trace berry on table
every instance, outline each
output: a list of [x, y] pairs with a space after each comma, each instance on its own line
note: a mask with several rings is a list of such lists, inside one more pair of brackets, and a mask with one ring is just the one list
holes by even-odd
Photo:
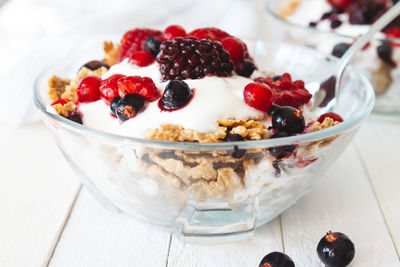
[[96, 101], [100, 99], [100, 93], [99, 89], [101, 82], [101, 78], [96, 76], [88, 76], [84, 78], [83, 78], [79, 84], [77, 88], [78, 101], [81, 103], [90, 102]]
[[329, 267], [344, 266], [348, 265], [353, 259], [355, 254], [355, 250], [353, 242], [344, 234], [339, 232], [333, 232], [329, 231], [320, 241], [317, 247], [317, 252], [319, 257], [323, 263]]
[[294, 263], [291, 258], [287, 255], [283, 253], [279, 252], [274, 252], [267, 254], [261, 261], [258, 267], [295, 267]]
[[177, 37], [186, 37], [186, 32], [183, 27], [182, 27], [178, 25], [171, 25], [167, 27], [162, 34], [162, 39], [165, 40], [171, 40]]
[[192, 91], [191, 90], [187, 84], [183, 81], [179, 80], [171, 80], [166, 87], [162, 96], [160, 100], [160, 107], [164, 110], [175, 110], [180, 108], [186, 105], [191, 99], [193, 95]]
[[117, 116], [116, 111], [116, 107], [118, 103], [121, 99], [121, 97], [119, 96], [114, 97], [111, 101], [110, 104], [110, 106], [111, 114], [116, 117]]
[[240, 39], [233, 37], [227, 37], [221, 41], [221, 43], [224, 49], [229, 53], [232, 60], [235, 63], [241, 62], [245, 57], [247, 51], [246, 46]]
[[147, 101], [152, 102], [158, 99], [160, 96], [156, 87], [152, 79], [148, 77], [132, 76], [123, 77], [118, 80], [118, 84], [119, 94], [122, 97], [127, 94], [138, 94], [145, 98]]
[[121, 77], [122, 78], [127, 76], [120, 74], [115, 74], [103, 80], [102, 79], [99, 89], [101, 97], [105, 100], [107, 104], [117, 96], [119, 95], [118, 88], [118, 81]]
[[318, 118], [318, 122], [322, 123], [325, 119], [327, 117], [328, 117], [334, 120], [335, 121], [342, 122], [344, 121], [342, 117], [338, 114], [333, 112], [329, 112], [324, 114], [323, 114]]
[[270, 107], [271, 107], [273, 99], [272, 95], [271, 88], [265, 84], [256, 82], [252, 82], [254, 83], [249, 83], [244, 89], [243, 94], [244, 98], [244, 102], [248, 105], [254, 108], [263, 112], [267, 112]]
[[145, 101], [145, 100], [141, 95], [137, 94], [127, 94], [119, 100], [116, 106], [115, 111], [116, 114], [120, 121], [125, 121], [135, 117], [139, 111], [143, 108]]
[[131, 55], [130, 54], [129, 61], [132, 63], [138, 66], [143, 67], [147, 66], [151, 64], [155, 61], [155, 57], [151, 54], [145, 51], [140, 51], [136, 52]]
[[349, 49], [351, 45], [346, 43], [339, 43], [334, 46], [332, 51], [331, 54], [336, 57], [341, 58], [345, 52]]
[[119, 59], [121, 61], [126, 58], [131, 56], [134, 53], [140, 51], [144, 51], [145, 49], [145, 44], [146, 40], [150, 37], [156, 37], [161, 38], [161, 31], [145, 28], [136, 28], [125, 33], [121, 40], [121, 49]]
[[155, 57], [156, 57], [159, 51], [159, 47], [161, 43], [161, 40], [159, 38], [155, 37], [150, 37], [146, 40], [145, 45], [145, 51], [151, 54]]
[[280, 132], [284, 132], [290, 135], [303, 132], [305, 125], [305, 121], [301, 111], [297, 109], [290, 106], [282, 106], [273, 111], [272, 116], [272, 128]]
[[85, 67], [86, 68], [90, 69], [90, 70], [94, 71], [102, 67], [109, 69], [111, 67], [108, 64], [103, 61], [96, 60], [92, 60], [84, 64], [81, 68]]
[[186, 38], [177, 37], [171, 41], [164, 41], [160, 46], [160, 51], [157, 57], [157, 61], [160, 65], [160, 70], [163, 81], [172, 80], [197, 79], [201, 78], [207, 75], [214, 75], [223, 77], [230, 76], [233, 69], [233, 63], [228, 52], [225, 50], [219, 42], [206, 40], [198, 40], [192, 37]]
[[235, 64], [235, 72], [239, 75], [245, 77], [250, 77], [256, 68], [256, 65], [251, 61], [247, 59], [246, 59], [241, 62], [237, 64]]

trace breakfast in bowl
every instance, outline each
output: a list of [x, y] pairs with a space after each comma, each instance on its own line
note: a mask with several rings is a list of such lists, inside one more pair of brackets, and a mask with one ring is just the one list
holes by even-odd
[[136, 28], [125, 33], [119, 43], [104, 42], [104, 59], [87, 62], [80, 67], [75, 77], [66, 78], [58, 74], [72, 67], [60, 64], [39, 77], [35, 91], [35, 103], [41, 111], [46, 124], [54, 134], [57, 142], [69, 162], [96, 197], [119, 210], [154, 225], [161, 226], [184, 237], [203, 236], [233, 236], [252, 233], [256, 226], [268, 222], [309, 192], [322, 173], [337, 158], [354, 136], [363, 118], [369, 113], [373, 103], [372, 89], [367, 81], [351, 68], [347, 74], [341, 99], [337, 104], [325, 85], [329, 79], [320, 69], [334, 68], [335, 61], [307, 48], [282, 44], [269, 44], [259, 41], [247, 43], [217, 28], [201, 28], [188, 32], [180, 26], [172, 25], [162, 31], [144, 28]]

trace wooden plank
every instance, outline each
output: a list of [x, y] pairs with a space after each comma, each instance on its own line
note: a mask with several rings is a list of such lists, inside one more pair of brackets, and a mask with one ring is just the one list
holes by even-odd
[[54, 248], [80, 184], [79, 181], [70, 168], [59, 151], [50, 135], [42, 124], [32, 125], [20, 128], [13, 128], [0, 124], [0, 175], [1, 179], [0, 194], [0, 234], [1, 238], [0, 247], [0, 266], [41, 266], [46, 264]]
[[242, 242], [213, 245], [203, 245], [185, 244], [173, 237], [168, 260], [168, 266], [174, 267], [178, 266], [193, 267], [205, 266], [214, 267], [257, 266], [263, 257], [270, 252], [275, 251], [282, 251], [281, 232], [280, 230], [279, 217], [268, 224], [258, 228], [254, 236], [250, 239]]
[[388, 226], [394, 243], [397, 249], [398, 256], [400, 253], [400, 165], [400, 119], [384, 120], [381, 118], [372, 117], [363, 127], [356, 141], [357, 148], [366, 168], [370, 181], [374, 188], [375, 195], [379, 202], [381, 210]]
[[137, 222], [129, 216], [107, 210], [100, 205], [84, 188], [79, 197], [50, 263], [50, 266], [139, 266], [165, 266], [167, 258], [168, 249], [170, 241], [170, 234], [146, 225]]
[[352, 144], [320, 182], [315, 190], [299, 204], [291, 208], [282, 215], [282, 227], [285, 251], [300, 266], [323, 266], [316, 253], [316, 247], [320, 239], [327, 230], [339, 231], [348, 235], [354, 243], [356, 248], [356, 255], [352, 265], [366, 267], [371, 266], [399, 266], [399, 261], [389, 233], [372, 190], [363, 166]]

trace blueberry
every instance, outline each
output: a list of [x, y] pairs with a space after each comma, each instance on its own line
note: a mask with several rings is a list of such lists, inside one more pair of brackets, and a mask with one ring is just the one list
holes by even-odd
[[344, 266], [348, 265], [353, 259], [355, 254], [355, 250], [353, 242], [344, 234], [339, 232], [333, 232], [329, 231], [320, 241], [317, 247], [317, 252], [319, 257], [324, 264], [329, 267]]
[[345, 52], [349, 49], [350, 45], [351, 44], [343, 43], [339, 43], [335, 45], [331, 53], [332, 55], [336, 57], [341, 58]]
[[[272, 156], [273, 156], [277, 159], [282, 159], [291, 155], [291, 154], [295, 149], [296, 148], [295, 145], [284, 145], [286, 146], [282, 146], [272, 147], [268, 148], [268, 150]], [[278, 138], [288, 137], [290, 135], [285, 132], [278, 132], [271, 136], [271, 139]]]
[[114, 116], [117, 116], [116, 111], [116, 107], [118, 103], [121, 99], [121, 97], [119, 96], [115, 96], [117, 97], [114, 97], [110, 103], [111, 114]]
[[297, 109], [290, 106], [282, 106], [273, 112], [272, 119], [272, 127], [279, 132], [285, 132], [290, 135], [297, 134], [295, 133], [300, 133], [304, 130], [305, 126], [305, 121], [301, 111]]
[[93, 60], [84, 64], [80, 69], [82, 69], [84, 67], [89, 69], [93, 71], [94, 71], [102, 67], [106, 67], [108, 69], [111, 67], [106, 63], [102, 61], [97, 60]]
[[380, 59], [391, 66], [395, 66], [396, 65], [392, 58], [392, 56], [393, 50], [391, 45], [390, 42], [386, 41], [383, 41], [377, 48], [377, 53]]
[[74, 111], [70, 113], [69, 113], [67, 117], [66, 118], [77, 123], [82, 124], [83, 124], [82, 119], [82, 118], [79, 112], [75, 111]]
[[294, 263], [291, 258], [287, 255], [283, 253], [279, 252], [274, 252], [267, 254], [261, 261], [258, 267], [295, 267]]
[[245, 77], [250, 77], [256, 68], [255, 64], [252, 61], [245, 59], [235, 68], [235, 72], [239, 75]]
[[162, 96], [161, 101], [162, 108], [166, 110], [174, 110], [180, 108], [184, 106], [189, 102], [192, 97], [192, 92], [188, 85], [183, 81], [181, 80], [171, 80], [166, 87]]
[[267, 113], [272, 117], [275, 112], [276, 111], [281, 108], [279, 107], [281, 106], [275, 105], [277, 104], [272, 104], [270, 108], [268, 109]]
[[331, 29], [335, 29], [342, 25], [342, 21], [338, 20], [339, 19], [335, 19], [333, 20], [332, 20], [330, 25]]
[[315, 22], [310, 22], [309, 25], [309, 27], [315, 28], [317, 25], [317, 23]]
[[145, 42], [145, 50], [150, 53], [154, 56], [156, 57], [159, 51], [160, 46], [161, 42], [161, 40], [156, 37], [149, 37]]
[[281, 76], [282, 75], [277, 75], [272, 77], [272, 81], [275, 81], [273, 82], [280, 80]]
[[132, 118], [136, 116], [139, 111], [143, 108], [145, 100], [144, 99], [141, 95], [137, 94], [126, 94], [124, 97], [119, 100], [115, 108], [117, 117], [122, 121], [125, 121]]

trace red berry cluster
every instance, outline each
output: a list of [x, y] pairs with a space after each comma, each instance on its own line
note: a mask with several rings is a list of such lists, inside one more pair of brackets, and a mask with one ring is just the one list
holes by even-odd
[[256, 78], [255, 81], [265, 83], [271, 88], [273, 97], [273, 104], [281, 106], [291, 106], [297, 108], [309, 102], [312, 96], [307, 90], [303, 81], [300, 80], [292, 81], [291, 74], [285, 73], [274, 81], [273, 79], [269, 78]]
[[150, 102], [157, 100], [160, 96], [154, 82], [149, 77], [131, 76], [127, 76], [119, 74], [115, 74], [104, 80], [96, 76], [88, 76], [81, 80], [77, 88], [78, 100], [79, 103], [91, 102], [99, 100], [101, 97], [109, 105], [112, 100], [116, 97], [123, 97], [127, 94], [139, 94], [146, 100]]

